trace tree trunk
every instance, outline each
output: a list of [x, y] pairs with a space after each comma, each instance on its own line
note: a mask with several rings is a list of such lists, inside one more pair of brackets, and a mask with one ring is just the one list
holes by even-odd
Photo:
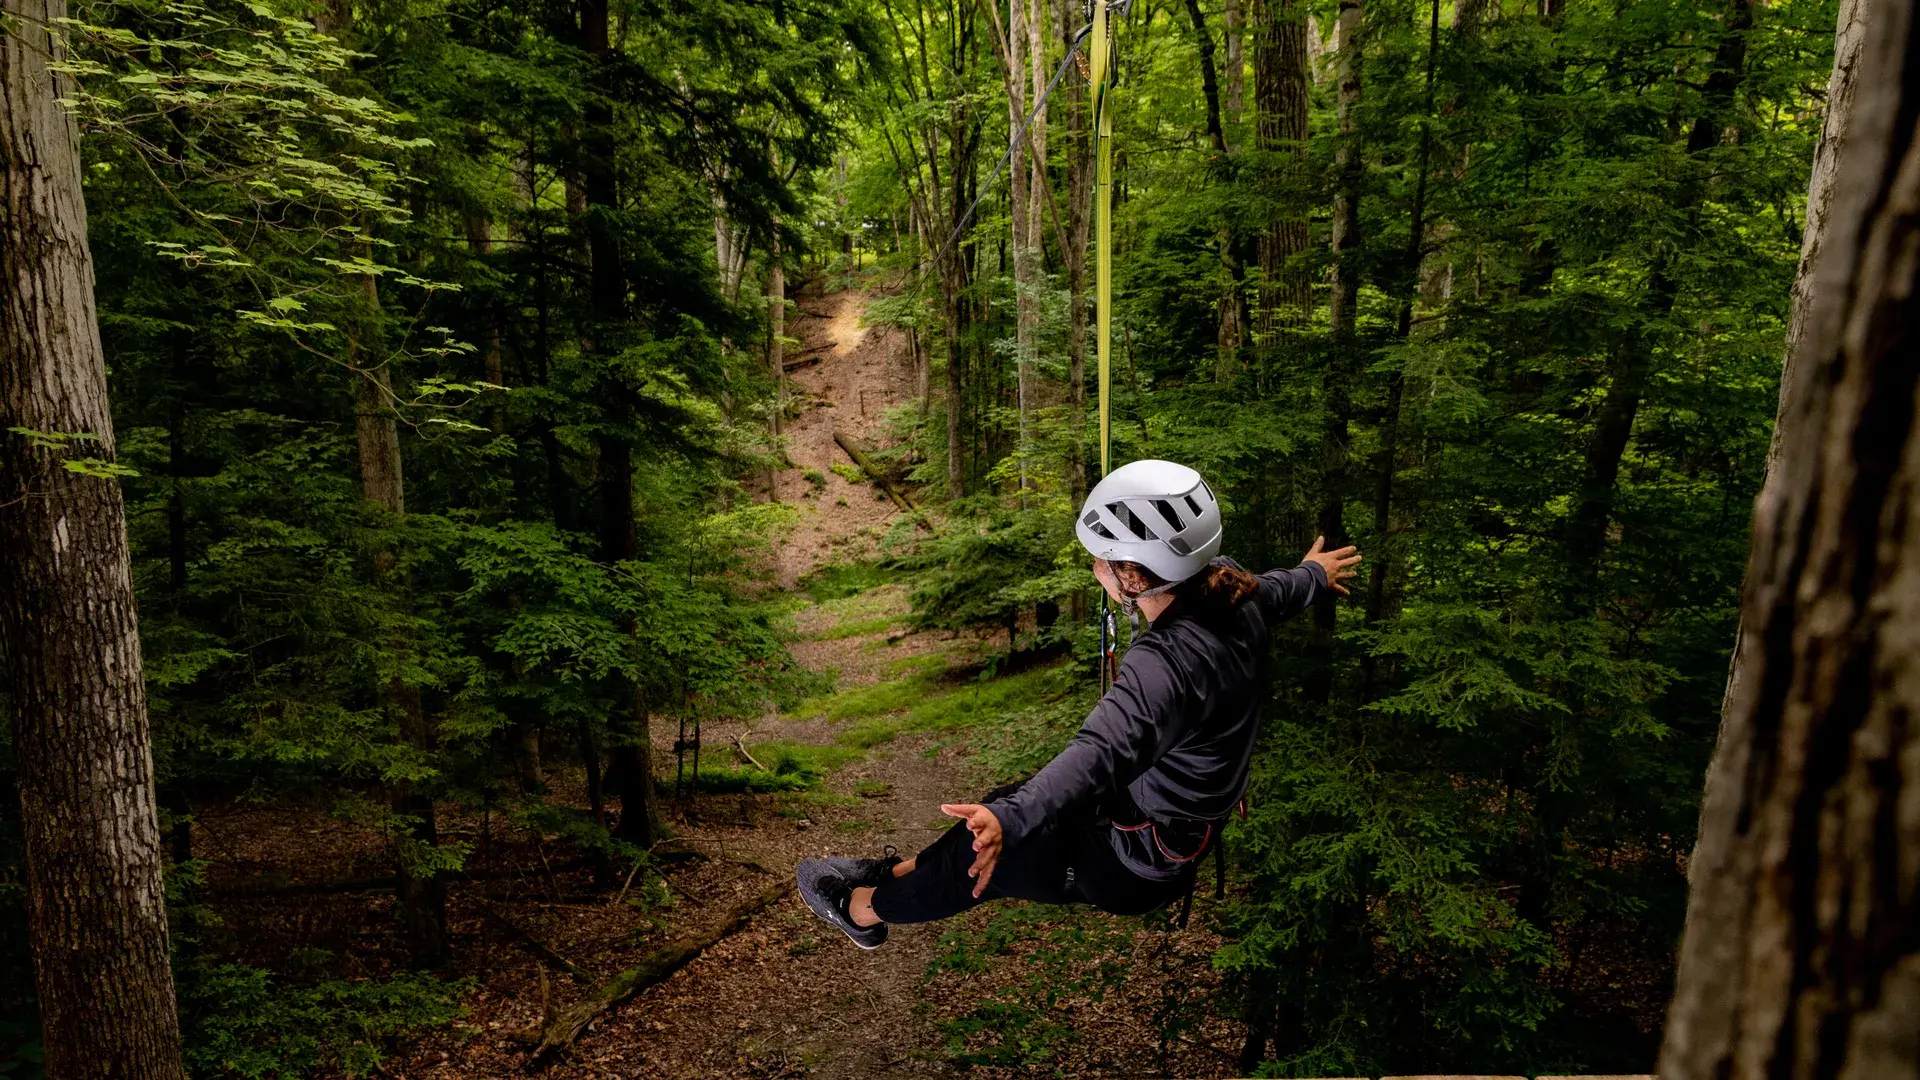
[[784, 349], [785, 313], [787, 304], [782, 247], [779, 236], [780, 221], [777, 216], [772, 219], [769, 237], [768, 287], [766, 293], [769, 329], [768, 361], [771, 374], [775, 382], [775, 396], [771, 430], [776, 437], [782, 434], [786, 401], [785, 353]]
[[[1029, 87], [1035, 115], [1029, 137], [1032, 146], [1026, 211], [1032, 256], [1030, 276], [1037, 291], [1041, 286], [1045, 271], [1044, 244], [1042, 227], [1044, 213], [1049, 196], [1048, 163], [1048, 100], [1045, 92], [1048, 79], [1045, 45], [1048, 8], [1048, 0], [1015, 0], [1030, 5], [1027, 16]], [[1036, 325], [1039, 318], [1041, 304], [1037, 292], [1033, 304]]]
[[[1308, 123], [1308, 93], [1306, 13], [1298, 0], [1258, 0], [1254, 9], [1254, 65], [1257, 148], [1278, 158], [1276, 181], [1290, 188], [1304, 165]], [[1308, 247], [1308, 221], [1297, 210], [1283, 209], [1280, 216], [1264, 226], [1257, 245], [1261, 276], [1260, 300], [1254, 323], [1263, 349], [1271, 351], [1282, 327], [1297, 324], [1309, 308], [1310, 294], [1306, 276], [1288, 263]]]
[[[585, 111], [587, 134], [584, 166], [590, 262], [591, 351], [610, 359], [626, 315], [626, 280], [612, 218], [618, 207], [613, 118], [608, 98], [612, 91], [608, 5], [606, 0], [582, 0], [580, 5], [582, 44], [594, 63], [594, 95]], [[632, 389], [612, 382], [606, 387], [607, 431], [597, 439], [601, 558], [610, 566], [639, 558], [633, 492]], [[640, 680], [626, 679], [624, 689], [629, 705], [610, 721], [609, 772], [617, 779], [622, 808], [616, 835], [642, 846], [650, 846], [657, 832], [657, 806], [652, 780], [650, 718]], [[634, 653], [638, 653], [637, 624], [629, 617], [623, 627]], [[597, 780], [593, 748], [589, 736], [581, 747], [590, 762], [589, 778]], [[604, 823], [603, 795], [593, 813]]]
[[[1439, 0], [1432, 0], [1430, 7], [1421, 137], [1415, 164], [1417, 172], [1409, 218], [1409, 235], [1396, 272], [1395, 291], [1399, 296], [1394, 340], [1400, 344], [1410, 340], [1418, 280], [1427, 230], [1427, 198], [1431, 169], [1437, 86], [1437, 63], [1440, 47]], [[1405, 373], [1397, 368], [1388, 374], [1387, 401], [1380, 420], [1379, 446], [1374, 461], [1373, 524], [1376, 538], [1364, 615], [1369, 626], [1385, 615], [1394, 554], [1390, 543], [1392, 502], [1397, 464], [1399, 421], [1404, 394]], [[1362, 662], [1362, 700], [1366, 699], [1375, 685], [1376, 661], [1370, 654]]]
[[[1239, 317], [1240, 307], [1241, 272], [1234, 254], [1231, 229], [1223, 226], [1215, 237], [1222, 270], [1221, 294], [1216, 302], [1216, 340], [1215, 381], [1223, 384], [1229, 382], [1238, 371], [1238, 357], [1243, 331]], [[1217, 158], [1225, 158], [1229, 152], [1221, 106], [1219, 85], [1215, 67], [1216, 50], [1198, 0], [1187, 0], [1186, 7], [1197, 41], [1210, 148]]]
[[[1914, 867], [1920, 863], [1920, 731], [1913, 724], [1920, 693], [1920, 431], [1915, 428], [1920, 342], [1912, 303], [1920, 282], [1920, 144], [1914, 117], [1920, 106], [1919, 46], [1910, 2], [1844, 7], [1839, 55], [1859, 48], [1858, 68], [1835, 76], [1855, 83], [1847, 138], [1833, 152], [1831, 189], [1822, 193], [1818, 261], [1809, 270], [1791, 364], [1799, 370], [1783, 409], [1780, 454], [1757, 502], [1739, 648], [1741, 659], [1707, 784], [1699, 843], [1689, 869], [1693, 885], [1659, 1071], [1665, 1080], [1914, 1076], [1920, 1072], [1920, 904]], [[1845, 18], [1858, 12], [1874, 24], [1850, 30]]]
[[[1800, 376], [1794, 361], [1802, 342], [1809, 335], [1832, 335], [1839, 312], [1835, 306], [1815, 304], [1814, 286], [1825, 251], [1826, 223], [1839, 191], [1834, 182], [1836, 161], [1852, 137], [1860, 58], [1869, 24], [1869, 0], [1842, 0], [1837, 25], [1834, 68], [1827, 91], [1827, 112], [1812, 164], [1803, 235], [1803, 245], [1793, 289], [1776, 418], [1763, 476], [1771, 477], [1776, 469], [1782, 445], [1788, 403], [1793, 399]], [[1742, 673], [1738, 649], [1731, 660], [1721, 725], [1727, 724], [1727, 710], [1738, 695]]]
[[1336, 338], [1344, 338], [1350, 348], [1356, 325], [1361, 237], [1360, 208], [1363, 161], [1356, 139], [1353, 111], [1362, 97], [1362, 47], [1360, 37], [1363, 24], [1362, 0], [1340, 0], [1335, 28], [1335, 60], [1338, 83], [1337, 106], [1339, 139], [1335, 155], [1337, 178], [1330, 239], [1332, 258], [1331, 276], [1330, 321]]
[[[1576, 573], [1593, 582], [1607, 541], [1618, 471], [1649, 379], [1658, 326], [1668, 318], [1677, 299], [1678, 283], [1669, 259], [1661, 259], [1651, 270], [1646, 309], [1648, 325], [1619, 344], [1609, 366], [1611, 379], [1589, 443], [1582, 482], [1568, 532], [1569, 559]], [[1703, 91], [1703, 109], [1692, 125], [1687, 148], [1692, 159], [1719, 143], [1724, 119], [1745, 76], [1746, 34], [1753, 24], [1752, 0], [1727, 0], [1725, 35], [1717, 48], [1714, 64]], [[1696, 176], [1681, 186], [1675, 197], [1676, 209], [1693, 217], [1705, 193], [1705, 183]]]
[[[1071, 430], [1067, 450], [1067, 484], [1076, 511], [1088, 493], [1086, 450], [1087, 403], [1086, 398], [1086, 268], [1091, 220], [1090, 205], [1093, 165], [1085, 82], [1069, 78], [1064, 89], [1067, 112], [1068, 223], [1069, 249], [1062, 254], [1068, 278], [1069, 309], [1068, 322], [1069, 401]], [[1069, 47], [1078, 29], [1078, 5], [1064, 0], [1059, 6], [1059, 29], [1064, 47]], [[1076, 595], [1074, 613], [1076, 620], [1084, 619], [1083, 598]]]
[[[0, 327], [0, 545], [8, 566], [0, 576], [0, 658], [9, 695], [26, 866], [28, 928], [44, 1036], [46, 1075], [54, 1080], [184, 1080], [169, 950], [160, 837], [136, 611], [121, 491], [117, 480], [68, 471], [65, 460], [116, 456], [105, 365], [97, 324], [76, 128], [57, 99], [75, 88], [47, 66], [66, 57], [61, 38], [44, 30], [67, 15], [65, 0], [8, 0], [13, 23], [0, 37]], [[8, 429], [22, 428], [67, 442], [60, 449]]]
[[[405, 517], [404, 480], [389, 365], [377, 344], [378, 292], [373, 276], [361, 277], [364, 309], [348, 334], [348, 365], [355, 377], [355, 415], [358, 458], [364, 497], [397, 519]], [[433, 797], [411, 782], [398, 782], [389, 791], [392, 810], [403, 822], [405, 831], [396, 853], [396, 916], [416, 967], [435, 967], [445, 962], [450, 952], [446, 928], [446, 887], [435, 873], [414, 871], [411, 847], [437, 845], [437, 822]], [[424, 756], [433, 754], [437, 742], [431, 721], [426, 717], [419, 690], [396, 673], [383, 688], [386, 710], [395, 721], [402, 743]], [[371, 553], [375, 583], [384, 590], [404, 590], [403, 582], [395, 581], [393, 552], [378, 546]]]
[[1029, 0], [1008, 0], [1009, 23], [1007, 28], [1008, 104], [1010, 121], [1009, 202], [1016, 318], [1015, 346], [1017, 439], [1016, 453], [1020, 455], [1018, 485], [1023, 498], [1026, 487], [1025, 453], [1028, 436], [1028, 412], [1030, 405], [1030, 366], [1035, 353], [1039, 311], [1033, 249], [1038, 234], [1031, 226], [1031, 210], [1035, 207], [1027, 139], [1019, 130], [1026, 117], [1030, 42], [1028, 15]]
[[[498, 303], [492, 297], [489, 289], [489, 297], [477, 314], [481, 320], [479, 349], [485, 381], [496, 386], [505, 386], [502, 344], [502, 314]], [[485, 213], [474, 213], [466, 218], [470, 254], [478, 260], [485, 261], [492, 255], [492, 221]], [[496, 397], [487, 410], [487, 425], [497, 435], [504, 432], [504, 412]]]
[[1236, 125], [1242, 120], [1245, 71], [1244, 46], [1245, 19], [1241, 0], [1223, 0], [1223, 70], [1221, 74], [1226, 124]]

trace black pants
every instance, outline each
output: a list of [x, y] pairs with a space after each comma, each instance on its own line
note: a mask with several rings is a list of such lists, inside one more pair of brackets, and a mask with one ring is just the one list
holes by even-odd
[[[981, 898], [972, 896], [976, 880], [966, 874], [976, 858], [971, 833], [964, 822], [958, 822], [918, 855], [912, 873], [883, 882], [872, 895], [873, 910], [884, 922], [905, 924], [944, 920], [993, 899], [1010, 898], [1050, 904], [1087, 903], [1113, 914], [1141, 916], [1188, 894], [1193, 871], [1166, 882], [1141, 878], [1120, 862], [1109, 841], [1110, 822], [1092, 818], [1060, 823], [1029, 835], [1019, 846], [1004, 850]], [[986, 796], [990, 801], [1009, 789]]]

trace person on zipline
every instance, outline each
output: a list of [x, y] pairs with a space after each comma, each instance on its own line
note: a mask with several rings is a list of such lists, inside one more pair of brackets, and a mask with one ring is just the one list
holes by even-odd
[[1342, 595], [1360, 557], [1351, 546], [1328, 553], [1319, 537], [1298, 568], [1252, 575], [1217, 554], [1223, 533], [1220, 506], [1198, 472], [1175, 463], [1143, 459], [1114, 470], [1089, 494], [1075, 531], [1094, 559], [1094, 574], [1110, 596], [1130, 614], [1137, 609], [1152, 625], [1125, 653], [1114, 682], [1065, 749], [1031, 779], [990, 792], [980, 804], [946, 804], [940, 809], [960, 821], [912, 859], [804, 859], [796, 869], [800, 893], [814, 912], [866, 950], [885, 943], [888, 925], [942, 920], [1003, 896], [1049, 904], [1084, 902], [1118, 915], [1146, 914], [1188, 894], [1201, 857], [1218, 841], [1220, 828], [1245, 791], [1266, 688], [1264, 674], [1271, 625], [1305, 609], [1328, 588]]

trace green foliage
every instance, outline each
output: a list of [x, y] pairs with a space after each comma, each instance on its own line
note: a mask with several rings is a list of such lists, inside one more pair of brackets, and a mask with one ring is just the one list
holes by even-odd
[[879, 563], [864, 562], [849, 564], [829, 564], [814, 571], [799, 582], [799, 589], [820, 604], [857, 595], [898, 580], [898, 574]]
[[[949, 505], [949, 519], [937, 535], [927, 540], [901, 563], [915, 572], [914, 608], [916, 624], [921, 628], [966, 629], [997, 627], [1007, 634], [1010, 652], [1021, 644], [1020, 617], [1044, 607], [1056, 617], [1060, 605], [1071, 594], [1091, 584], [1083, 553], [1071, 532], [1071, 508], [1056, 497], [1027, 510], [992, 499]], [[1026, 635], [1026, 645], [1053, 640], [1054, 626], [1044, 625]]]
[[[991, 639], [1004, 656], [1086, 644], [1074, 603], [1094, 593], [1071, 518], [1098, 456], [1095, 418], [1074, 412], [1068, 274], [1047, 214], [1027, 336], [1018, 336], [1004, 193], [981, 183], [1009, 136], [992, 42], [974, 8], [694, 4], [612, 9], [623, 31], [605, 59], [582, 52], [575, 6], [355, 0], [323, 36], [305, 9], [212, 0], [136, 0], [83, 7], [67, 25], [118, 455], [85, 458], [87, 435], [20, 431], [125, 490], [162, 797], [312, 797], [387, 834], [396, 860], [419, 869], [459, 866], [461, 843], [425, 845], [383, 796], [392, 788], [498, 808], [576, 850], [637, 858], [583, 812], [519, 797], [515, 733], [544, 730], [562, 760], [632, 747], [640, 716], [740, 720], [774, 707], [845, 723], [833, 748], [756, 744], [764, 769], [702, 769], [703, 788], [777, 792], [785, 814], [855, 800], [816, 790], [826, 773], [906, 731], [961, 731], [997, 777], [1031, 773], [1071, 735], [1093, 692], [1083, 664], [962, 682], [939, 662], [833, 695], [784, 650], [793, 601], [767, 594], [774, 544], [801, 512], [749, 496], [783, 452], [770, 435], [764, 282], [776, 233], [792, 270], [875, 287], [865, 323], [905, 331], [933, 391], [889, 410], [880, 463], [948, 499], [930, 538], [903, 515], [887, 539], [890, 562], [825, 567], [801, 583], [834, 639], [891, 629], [897, 582], [911, 581], [912, 626]], [[1765, 460], [1811, 147], [1821, 123], [1835, 0], [1757, 4], [1743, 32], [1720, 3], [1486, 5], [1476, 24], [1409, 0], [1366, 4], [1358, 99], [1342, 124], [1333, 78], [1312, 81], [1305, 143], [1263, 150], [1252, 98], [1221, 104], [1225, 154], [1211, 149], [1196, 37], [1224, 31], [1224, 8], [1141, 8], [1121, 32], [1111, 455], [1178, 458], [1203, 470], [1228, 511], [1225, 551], [1257, 570], [1291, 563], [1322, 529], [1360, 542], [1380, 573], [1332, 618], [1283, 629], [1247, 821], [1229, 830], [1238, 886], [1217, 959], [1274, 1075], [1648, 1070], [1685, 900], [1684, 866], [1735, 624], [1749, 509]], [[207, 1076], [366, 1072], [393, 1041], [452, 1019], [457, 986], [417, 979], [293, 982], [211, 957], [182, 980], [190, 1048]], [[1109, 946], [998, 915], [986, 938], [949, 944], [950, 971], [989, 955], [1038, 957], [1024, 982], [951, 1030], [963, 1061], [1046, 1067], [1072, 1037], [1058, 995], [1099, 992]], [[0, 815], [0, 1017], [30, 1032], [15, 800]], [[1329, 199], [1350, 178], [1360, 204], [1354, 325], [1328, 319]], [[393, 420], [407, 513], [368, 500], [358, 432]], [[1053, 103], [1047, 177], [1068, 177], [1086, 88], [1070, 75]], [[751, 256], [732, 282], [715, 266], [715, 208]], [[605, 480], [622, 453], [631, 459], [632, 543]], [[977, 189], [982, 212], [949, 250], [951, 202]], [[1710, 76], [1732, 33], [1746, 46], [1732, 90]], [[415, 693], [432, 740], [409, 739], [400, 685]], [[1331, 3], [1294, 7], [1329, 41]], [[1605, 467], [1606, 423], [1624, 422], [1625, 446]], [[1305, 245], [1264, 262], [1281, 234]]]
[[1046, 1074], [1064, 1077], [1059, 1058], [1081, 1035], [1066, 1005], [1098, 1003], [1125, 983], [1139, 939], [1133, 925], [1076, 908], [1065, 911], [1028, 905], [998, 906], [982, 930], [948, 930], [939, 941], [941, 952], [929, 966], [929, 975], [980, 973], [995, 956], [1016, 956], [1020, 975], [1013, 983], [988, 990], [982, 1001], [959, 1017], [943, 1023], [950, 1060], [959, 1066], [1054, 1067]]
[[387, 1053], [400, 1041], [451, 1022], [465, 1014], [457, 1002], [470, 984], [423, 974], [405, 974], [379, 980], [322, 982], [305, 986], [282, 981], [266, 970], [235, 964], [187, 964], [176, 972], [183, 1013], [191, 1019], [182, 1034], [189, 1067], [199, 1077], [243, 1080], [292, 1080], [324, 1071], [358, 1078], [378, 1074]]

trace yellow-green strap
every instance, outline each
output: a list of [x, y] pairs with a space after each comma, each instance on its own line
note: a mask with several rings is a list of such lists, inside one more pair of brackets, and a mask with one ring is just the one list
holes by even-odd
[[1101, 477], [1110, 471], [1109, 451], [1110, 433], [1111, 261], [1112, 122], [1108, 97], [1111, 77], [1110, 10], [1108, 0], [1094, 0], [1090, 80], [1093, 85], [1096, 152], [1095, 205], [1096, 283], [1096, 343]]

